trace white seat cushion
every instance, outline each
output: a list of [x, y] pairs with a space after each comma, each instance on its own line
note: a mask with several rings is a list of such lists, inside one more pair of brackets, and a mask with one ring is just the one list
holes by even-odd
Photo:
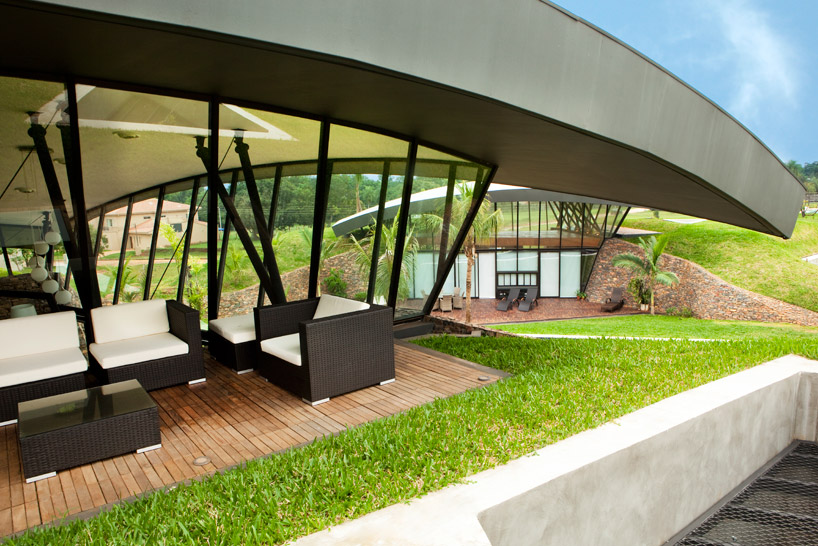
[[0, 358], [10, 358], [38, 354], [72, 348], [79, 348], [79, 335], [77, 325], [76, 314], [72, 311], [29, 316], [0, 320]]
[[209, 322], [208, 328], [230, 342], [236, 344], [253, 341], [255, 340], [255, 326], [253, 313], [250, 314], [217, 319]]
[[325, 294], [320, 297], [318, 305], [314, 314], [313, 319], [317, 319], [341, 314], [364, 310], [369, 308], [369, 304], [366, 303], [330, 295]]
[[0, 360], [0, 387], [4, 387], [60, 377], [71, 374], [84, 372], [88, 369], [88, 364], [84, 356], [78, 347], [74, 347], [30, 355], [19, 356]]
[[264, 340], [260, 343], [260, 347], [263, 352], [273, 355], [294, 365], [298, 366], [302, 365], [299, 333], [287, 335]]
[[93, 326], [94, 339], [98, 343], [105, 343], [169, 332], [170, 329], [165, 301], [160, 299], [93, 308], [90, 312]]
[[106, 369], [163, 358], [187, 354], [189, 350], [188, 344], [170, 333], [163, 333], [105, 343], [93, 343], [89, 344], [89, 350], [102, 368]]

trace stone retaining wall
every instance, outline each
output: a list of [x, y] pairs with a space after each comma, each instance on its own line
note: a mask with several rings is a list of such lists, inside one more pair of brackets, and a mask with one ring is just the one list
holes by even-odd
[[[657, 313], [666, 313], [669, 308], [689, 308], [696, 318], [724, 320], [739, 320], [789, 323], [810, 326], [818, 326], [818, 313], [737, 287], [712, 274], [696, 264], [677, 257], [665, 254], [660, 261], [660, 268], [676, 273], [681, 282], [672, 288], [660, 285], [656, 291], [655, 304]], [[610, 263], [615, 255], [628, 252], [642, 257], [642, 251], [638, 246], [619, 239], [609, 239], [601, 248], [586, 290], [589, 301], [601, 303], [608, 297], [614, 287], [626, 288], [633, 272], [625, 268], [615, 267]], [[633, 306], [634, 302], [630, 294], [626, 294], [626, 305]]]

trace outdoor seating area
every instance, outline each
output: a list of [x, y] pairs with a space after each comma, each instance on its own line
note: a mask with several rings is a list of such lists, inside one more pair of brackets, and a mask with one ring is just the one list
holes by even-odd
[[0, 537], [61, 518], [100, 508], [114, 502], [233, 466], [244, 461], [278, 452], [345, 429], [495, 381], [506, 374], [477, 366], [471, 367], [462, 361], [399, 341], [394, 341], [396, 382], [334, 397], [327, 403], [312, 407], [281, 387], [266, 381], [257, 373], [239, 375], [204, 352], [204, 363], [207, 382], [191, 386], [181, 385], [149, 392], [158, 409], [162, 448], [140, 453], [131, 453], [57, 472], [57, 476], [26, 484], [22, 472], [16, 425], [0, 428]]

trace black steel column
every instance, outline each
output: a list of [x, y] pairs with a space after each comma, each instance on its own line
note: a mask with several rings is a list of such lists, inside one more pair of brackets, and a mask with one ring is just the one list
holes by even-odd
[[200, 184], [200, 178], [196, 178], [193, 185], [185, 235], [183, 251], [182, 257], [179, 268], [179, 274], [177, 290], [177, 301], [183, 302], [184, 290], [187, 278], [187, 267], [191, 243], [192, 235], [198, 210], [198, 205], [197, 201]]
[[165, 186], [161, 186], [159, 191], [154, 223], [152, 231], [151, 244], [149, 252], [149, 260], [146, 269], [146, 276], [143, 299], [146, 300], [150, 299], [150, 291], [157, 244], [161, 221], [161, 214], [163, 206], [165, 191]]
[[125, 223], [120, 248], [119, 260], [116, 277], [113, 301], [114, 306], [118, 303], [121, 289], [121, 280], [122, 278], [130, 226], [134, 200], [134, 196], [129, 196], [128, 201]]
[[329, 175], [327, 163], [330, 129], [330, 123], [322, 120], [319, 147], [314, 214], [313, 224], [311, 258], [309, 275], [308, 298], [316, 298], [318, 287], [318, 279], [323, 238], [324, 224], [326, 214], [329, 189]]
[[207, 270], [208, 274], [208, 321], [218, 318], [219, 303], [218, 274], [217, 270], [218, 262], [217, 244], [218, 236], [218, 221], [219, 215], [217, 186], [221, 186], [221, 181], [219, 175], [219, 152], [218, 148], [219, 130], [219, 100], [211, 99], [209, 103], [209, 129], [208, 146], [204, 156], [200, 153], [204, 143], [204, 137], [197, 137], [197, 153], [204, 163], [208, 178], [209, 197], [208, 204], [208, 234], [207, 238], [208, 250]]
[[372, 252], [368, 287], [366, 301], [371, 304], [373, 302], [375, 286], [377, 281], [378, 262], [380, 257], [380, 245], [382, 236], [386, 197], [388, 188], [388, 181], [391, 168], [391, 163], [385, 160], [382, 174], [382, 178], [379, 199], [379, 203], [375, 231], [371, 242]]
[[387, 305], [395, 309], [398, 295], [407, 228], [411, 203], [412, 190], [418, 145], [416, 140], [412, 140], [410, 146], [399, 217], [398, 220], [398, 229], [396, 235], [395, 252], [392, 267]]

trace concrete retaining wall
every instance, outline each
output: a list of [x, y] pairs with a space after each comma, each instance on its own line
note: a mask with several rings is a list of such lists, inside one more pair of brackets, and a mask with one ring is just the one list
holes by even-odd
[[467, 483], [449, 487], [404, 504], [398, 504], [298, 540], [296, 546], [322, 546], [356, 544], [399, 544], [403, 546], [457, 545], [632, 546], [661, 546], [795, 440], [817, 441], [818, 435], [818, 362], [790, 355], [678, 395], [500, 466], [469, 477]]
[[528, 544], [555, 545], [605, 545], [618, 544], [656, 546], [664, 543], [727, 494], [796, 439], [815, 441], [818, 410], [818, 375], [780, 367], [759, 367], [671, 398], [559, 444], [541, 463], [550, 465], [555, 477], [479, 514], [480, 521], [493, 546]]

